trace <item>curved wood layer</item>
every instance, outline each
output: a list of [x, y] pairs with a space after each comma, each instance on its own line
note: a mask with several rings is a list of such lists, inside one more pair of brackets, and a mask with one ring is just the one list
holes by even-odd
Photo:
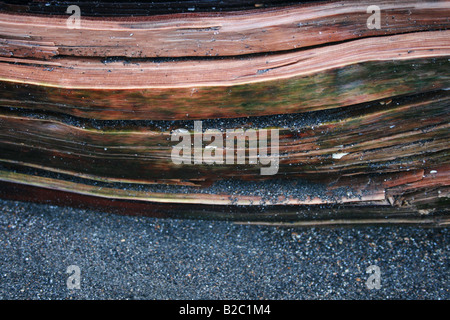
[[[401, 98], [339, 109], [333, 115], [308, 115], [290, 116], [285, 119], [269, 118], [258, 124], [258, 118], [227, 125], [219, 120], [206, 123], [204, 129], [215, 129], [226, 139], [226, 129], [245, 128], [259, 129], [268, 127], [279, 129], [279, 140], [280, 165], [277, 176], [271, 178], [295, 179], [300, 178], [328, 183], [335, 182], [345, 176], [376, 174], [407, 170], [423, 170], [430, 167], [449, 163], [449, 126], [450, 97], [447, 91], [411, 98]], [[246, 165], [175, 165], [171, 158], [172, 147], [178, 143], [170, 140], [170, 134], [177, 128], [189, 129], [193, 135], [191, 122], [173, 122], [165, 129], [156, 128], [154, 123], [111, 125], [105, 124], [104, 128], [94, 128], [88, 123], [80, 122], [76, 125], [58, 120], [56, 116], [46, 117], [23, 114], [20, 110], [12, 111], [3, 110], [0, 114], [0, 143], [1, 153], [0, 162], [33, 168], [96, 181], [147, 184], [167, 184], [209, 186], [212, 181], [235, 178], [247, 180], [268, 180], [259, 173], [261, 165], [248, 165], [248, 154]], [[316, 119], [302, 125], [302, 120], [308, 117]], [[202, 146], [204, 151], [209, 142], [205, 142]], [[215, 151], [225, 153], [225, 148]], [[344, 156], [335, 158], [336, 153]]]
[[[348, 224], [350, 217], [361, 223], [381, 223], [386, 215], [395, 223], [420, 223], [447, 226], [450, 189], [449, 116], [450, 58], [449, 1], [401, 1], [336, 1], [234, 12], [177, 14], [147, 17], [103, 18], [82, 16], [80, 29], [67, 28], [67, 16], [48, 16], [16, 13], [10, 5], [0, 14], [0, 196], [11, 197], [12, 190], [31, 193], [12, 195], [18, 198], [48, 199], [58, 195], [70, 202], [105, 205], [116, 204], [121, 211], [127, 207], [145, 211], [148, 207], [190, 210], [193, 216], [225, 217], [276, 222], [287, 219], [302, 225]], [[194, 119], [204, 119], [204, 129], [216, 129], [224, 139], [228, 128], [278, 129], [280, 140], [280, 165], [275, 176], [261, 176], [261, 164], [175, 164], [171, 158], [172, 143], [170, 134], [177, 128], [192, 130]], [[368, 5], [379, 5], [382, 10], [382, 29], [370, 29], [366, 26]]]
[[[372, 183], [370, 178], [367, 178], [372, 186], [363, 192], [355, 189], [355, 185], [351, 184], [346, 186], [346, 195], [335, 191], [331, 188], [325, 189], [327, 193], [319, 194], [315, 193], [298, 195], [278, 192], [286, 189], [286, 185], [282, 183], [273, 185], [279, 189], [270, 189], [275, 193], [268, 198], [267, 194], [259, 195], [249, 190], [246, 194], [238, 194], [233, 190], [220, 189], [216, 187], [199, 189], [183, 189], [183, 192], [169, 189], [161, 191], [127, 189], [122, 187], [107, 187], [33, 175], [0, 170], [0, 181], [19, 184], [48, 189], [113, 200], [141, 201], [155, 203], [180, 204], [192, 204], [222, 206], [235, 205], [233, 206], [292, 205], [314, 206], [319, 205], [352, 205], [389, 207], [393, 206], [410, 208], [409, 210], [427, 214], [438, 209], [446, 211], [449, 202], [450, 190], [448, 182], [450, 180], [449, 165], [432, 168], [429, 173], [422, 172], [422, 174], [404, 172], [402, 176], [397, 175], [397, 181], [394, 176], [376, 177]], [[405, 183], [405, 176], [409, 178], [410, 183]], [[361, 184], [361, 179], [353, 179]], [[350, 179], [347, 183], [355, 182]], [[392, 184], [396, 187], [387, 187]]]
[[447, 71], [450, 66], [450, 30], [383, 37], [374, 42], [371, 38], [293, 53], [244, 59], [228, 59], [216, 61], [176, 61], [160, 63], [150, 62], [129, 65], [120, 62], [105, 64], [97, 60], [74, 60], [66, 58], [50, 63], [7, 58], [0, 58], [1, 67], [0, 72], [0, 106], [30, 108], [64, 113], [85, 118], [134, 120], [141, 119], [164, 120], [187, 119], [228, 118], [293, 113], [334, 108], [395, 96], [450, 88], [450, 78]]
[[406, 61], [414, 59], [430, 59], [450, 56], [450, 30], [444, 31], [426, 32], [388, 36], [375, 39], [362, 39], [344, 43], [289, 53], [243, 58], [242, 59], [145, 61], [133, 63], [122, 61], [105, 63], [98, 59], [80, 59], [62, 58], [49, 62], [24, 59], [1, 58], [0, 81], [69, 89], [128, 90], [139, 89], [194, 89], [190, 94], [195, 95], [195, 89], [207, 87], [212, 90], [216, 87], [227, 87], [265, 83], [322, 73], [331, 70], [347, 68], [352, 65], [378, 61], [376, 62]]
[[[286, 7], [240, 12], [210, 13], [192, 13], [180, 15], [160, 15], [156, 17], [97, 18], [84, 16], [82, 11], [80, 29], [69, 29], [66, 24], [69, 15], [57, 17], [23, 15], [0, 13], [0, 55], [8, 57], [32, 57], [49, 59], [58, 55], [67, 56], [127, 57], [138, 58], [161, 57], [210, 57], [243, 55], [290, 50], [373, 36], [382, 36], [399, 33], [447, 29], [450, 6], [448, 1], [413, 0], [407, 1], [341, 1], [323, 2]], [[367, 24], [368, 17], [367, 8], [372, 5], [377, 5], [382, 9], [381, 29], [368, 29]]]

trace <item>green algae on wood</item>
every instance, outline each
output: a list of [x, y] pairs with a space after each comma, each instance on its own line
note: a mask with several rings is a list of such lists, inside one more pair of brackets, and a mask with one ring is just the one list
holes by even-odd
[[111, 120], [164, 120], [228, 118], [294, 113], [328, 109], [402, 95], [444, 89], [450, 87], [450, 77], [448, 73], [450, 63], [447, 58], [434, 58], [432, 59], [404, 60], [385, 62], [368, 62], [327, 71], [311, 75], [271, 81], [233, 86], [193, 88], [105, 90], [68, 89], [7, 82], [0, 82], [0, 106], [43, 110], [62, 113], [84, 118]]

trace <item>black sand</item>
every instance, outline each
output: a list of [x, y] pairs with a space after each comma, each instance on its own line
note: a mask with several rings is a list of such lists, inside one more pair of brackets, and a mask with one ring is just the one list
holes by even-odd
[[[83, 210], [0, 200], [0, 299], [393, 299], [450, 299], [448, 277], [449, 229], [423, 229], [415, 227], [382, 227], [291, 229], [239, 225], [224, 221], [179, 220], [123, 216]], [[68, 290], [66, 269], [70, 265], [78, 265], [81, 271], [81, 289]], [[370, 290], [365, 286], [369, 275], [364, 272], [371, 265], [378, 265], [381, 271], [381, 288]]]

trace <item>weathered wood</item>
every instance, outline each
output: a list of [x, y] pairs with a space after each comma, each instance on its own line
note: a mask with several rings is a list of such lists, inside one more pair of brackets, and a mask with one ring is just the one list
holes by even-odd
[[[413, 192], [423, 193], [430, 187], [446, 196], [449, 183], [448, 165], [449, 160], [448, 139], [449, 96], [446, 91], [418, 97], [397, 99], [389, 102], [381, 101], [372, 104], [347, 107], [345, 111], [337, 110], [326, 118], [314, 118], [317, 114], [308, 114], [313, 119], [297, 125], [294, 117], [280, 125], [280, 167], [276, 176], [268, 178], [258, 174], [259, 166], [251, 165], [177, 165], [172, 162], [170, 132], [188, 123], [173, 123], [165, 130], [155, 128], [153, 122], [136, 124], [131, 127], [120, 125], [96, 128], [87, 122], [72, 125], [57, 119], [42, 119], [36, 115], [23, 116], [17, 111], [4, 112], [0, 117], [0, 141], [2, 149], [0, 180], [15, 182], [98, 197], [156, 202], [221, 205], [311, 205], [341, 203], [360, 203], [384, 206], [413, 206], [420, 202], [420, 208], [446, 208], [446, 203], [436, 204], [438, 196], [421, 202], [414, 199], [407, 202], [402, 198]], [[257, 181], [266, 185], [269, 196], [260, 193]], [[256, 119], [249, 119], [238, 126], [251, 127]], [[267, 122], [276, 127], [277, 120], [268, 118]], [[333, 158], [333, 154], [345, 154], [338, 159]], [[210, 127], [224, 125], [212, 122]], [[418, 123], [410, 119], [422, 119]]]
[[[162, 120], [185, 119], [226, 118], [302, 112], [332, 108], [396, 96], [430, 91], [450, 87], [450, 79], [447, 71], [450, 67], [450, 63], [447, 58], [450, 53], [450, 31], [391, 36], [375, 41], [369, 39], [287, 54], [241, 60], [199, 61], [183, 61], [160, 63], [148, 62], [130, 66], [119, 63], [105, 65], [98, 61], [59, 60], [53, 64], [36, 65], [36, 61], [21, 61], [19, 65], [9, 58], [0, 58], [0, 62], [4, 67], [0, 71], [1, 106], [14, 106], [60, 112], [86, 118], [131, 120], [142, 119]], [[359, 52], [357, 48], [368, 48], [366, 52]], [[340, 54], [334, 59], [330, 59], [330, 55]]]
[[[229, 219], [282, 226], [307, 226], [387, 223], [447, 226], [450, 183], [449, 122], [450, 54], [449, 7], [447, 1], [335, 1], [250, 9], [246, 1], [237, 11], [234, 1], [224, 4], [224, 12], [198, 12], [171, 14], [157, 10], [147, 16], [117, 17], [103, 2], [99, 16], [83, 16], [80, 29], [67, 28], [61, 7], [45, 8], [39, 5], [17, 6], [5, 3], [0, 11], [0, 195], [4, 198], [113, 209], [118, 212], [161, 216]], [[262, 163], [249, 163], [250, 155], [261, 149], [257, 135], [251, 136], [242, 148], [248, 151], [244, 164], [209, 164], [208, 142], [200, 141], [202, 161], [180, 164], [174, 163], [172, 134], [178, 129], [186, 129], [193, 144], [203, 133], [194, 131], [194, 120], [203, 120], [203, 130], [212, 130], [225, 141], [230, 129], [269, 129], [278, 132], [277, 170], [275, 175], [261, 175]], [[366, 25], [368, 5], [382, 6], [382, 28], [370, 30]], [[229, 147], [224, 145], [213, 152], [224, 155]], [[189, 149], [194, 161], [196, 151]]]
[[[322, 3], [307, 3], [275, 9], [264, 9], [240, 12], [204, 13], [195, 13], [180, 15], [161, 15], [157, 17], [131, 17], [103, 19], [85, 16], [83, 10], [80, 28], [72, 29], [66, 27], [68, 15], [65, 11], [70, 4], [60, 6], [59, 16], [16, 15], [7, 12], [0, 15], [0, 25], [2, 44], [0, 54], [4, 56], [33, 57], [33, 50], [40, 51], [48, 59], [59, 55], [64, 56], [126, 57], [139, 58], [162, 57], [206, 57], [231, 56], [283, 51], [367, 37], [405, 33], [447, 29], [450, 12], [448, 1], [413, 0], [407, 1], [367, 1], [329, 1]], [[367, 7], [375, 4], [384, 9], [380, 29], [368, 29], [367, 24]], [[45, 48], [51, 44], [52, 50]], [[28, 50], [22, 50], [25, 45]]]
[[[215, 129], [226, 139], [226, 129], [269, 127], [279, 129], [280, 174], [319, 180], [323, 176], [351, 174], [365, 174], [401, 171], [402, 167], [411, 169], [422, 169], [448, 160], [448, 144], [450, 97], [447, 91], [416, 97], [394, 99], [387, 104], [383, 100], [372, 103], [346, 107], [332, 112], [315, 112], [296, 116], [274, 117], [244, 119], [236, 123], [219, 120], [208, 122], [208, 128]], [[177, 143], [171, 141], [170, 136], [173, 131], [181, 128], [190, 130], [193, 135], [193, 123], [189, 121], [170, 122], [165, 128], [156, 126], [159, 122], [101, 123], [95, 128], [93, 123], [87, 120], [69, 118], [43, 117], [38, 114], [24, 114], [19, 110], [3, 110], [0, 114], [0, 141], [2, 145], [2, 154], [0, 161], [9, 162], [15, 161], [21, 164], [72, 175], [107, 181], [116, 181], [150, 183], [155, 180], [170, 183], [170, 179], [189, 181], [213, 181], [237, 176], [248, 179], [260, 179], [259, 166], [251, 165], [242, 166], [180, 165], [174, 164], [171, 158], [171, 149]], [[346, 153], [342, 158], [333, 159], [333, 154]], [[202, 145], [204, 151], [208, 143]]]

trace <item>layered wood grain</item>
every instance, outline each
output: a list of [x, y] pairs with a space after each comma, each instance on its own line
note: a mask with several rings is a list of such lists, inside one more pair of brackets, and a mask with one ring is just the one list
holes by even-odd
[[[450, 10], [449, 1], [328, 1], [248, 10], [225, 10], [221, 12], [200, 12], [109, 17], [82, 16], [80, 29], [67, 28], [65, 13], [30, 13], [32, 7], [5, 5], [0, 12], [0, 182], [0, 196], [5, 198], [116, 209], [121, 212], [162, 216], [216, 218], [293, 226], [398, 223], [447, 226], [450, 180], [449, 128]], [[175, 164], [171, 157], [172, 147], [171, 134], [177, 129], [186, 129], [193, 135], [193, 120], [203, 120], [203, 129], [214, 129], [225, 138], [227, 129], [276, 129], [279, 133], [279, 169], [274, 176], [261, 176], [261, 164]], [[366, 24], [369, 4], [381, 7], [381, 29], [369, 29]]]
[[[4, 56], [29, 57], [41, 56], [47, 59], [60, 55], [65, 56], [127, 57], [136, 58], [167, 57], [204, 57], [233, 56], [284, 51], [374, 36], [381, 36], [419, 31], [442, 30], [448, 28], [450, 9], [449, 1], [389, 1], [330, 1], [267, 9], [216, 13], [193, 12], [188, 14], [173, 14], [144, 17], [127, 17], [102, 19], [84, 16], [82, 11], [80, 28], [69, 29], [66, 24], [69, 14], [65, 13], [66, 7], [61, 7], [60, 16], [30, 15], [20, 15], [9, 13], [0, 13], [0, 24], [2, 49], [0, 54]], [[368, 29], [367, 24], [368, 15], [367, 8], [372, 5], [378, 5], [382, 11], [381, 29]]]

